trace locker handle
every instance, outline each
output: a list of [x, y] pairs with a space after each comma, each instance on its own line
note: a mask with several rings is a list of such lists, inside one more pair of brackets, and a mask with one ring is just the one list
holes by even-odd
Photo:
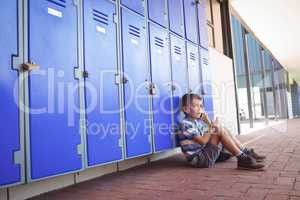
[[32, 62], [26, 62], [28, 63], [24, 63], [21, 65], [23, 70], [26, 71], [30, 71], [37, 70], [41, 67], [39, 65], [35, 64]]

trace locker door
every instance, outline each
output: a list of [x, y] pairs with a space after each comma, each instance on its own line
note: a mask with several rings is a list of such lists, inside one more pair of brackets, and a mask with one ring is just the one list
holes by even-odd
[[145, 0], [121, 0], [121, 4], [130, 9], [142, 15], [144, 15], [144, 8]]
[[[7, 185], [14, 184], [21, 181], [21, 171], [20, 165], [15, 163], [14, 158], [14, 153], [20, 150], [19, 115], [18, 106], [18, 96], [14, 98], [14, 86], [18, 86], [18, 72], [13, 70], [12, 56], [18, 54], [18, 47], [17, 40], [18, 42], [17, 29], [17, 15], [18, 9], [16, 0], [5, 0], [0, 7], [0, 27], [2, 27], [0, 31], [0, 92], [1, 96], [0, 101], [0, 173], [0, 187]], [[17, 95], [19, 91], [15, 91]]]
[[165, 5], [165, 0], [150, 0], [152, 1], [148, 1], [149, 19], [165, 27], [167, 26], [167, 17]]
[[213, 120], [214, 118], [213, 95], [212, 97], [212, 88], [211, 75], [212, 77], [211, 70], [209, 64], [209, 54], [208, 50], [201, 48], [200, 49], [201, 60], [201, 64], [203, 83], [203, 89], [204, 107], [205, 110], [208, 114], [210, 119]]
[[212, 88], [211, 75], [211, 71], [208, 60], [208, 51], [206, 49], [200, 48], [201, 62], [202, 76], [203, 94], [208, 95], [212, 95]]
[[149, 95], [148, 88], [149, 81], [148, 79], [149, 75], [147, 67], [146, 56], [147, 47], [146, 46], [146, 33], [144, 27], [144, 20], [139, 16], [124, 9], [122, 9], [122, 21], [123, 63], [123, 68], [126, 78], [128, 81], [124, 86], [125, 123], [126, 125], [126, 158], [134, 157], [151, 153], [151, 141], [149, 117]]
[[200, 70], [198, 54], [198, 47], [188, 42], [187, 45], [187, 53], [188, 61], [189, 79], [189, 89], [194, 93], [199, 94], [201, 89], [200, 80], [201, 82], [200, 75]]
[[175, 33], [181, 36], [184, 36], [184, 21], [183, 8], [183, 4], [182, 0], [168, 0], [169, 14], [169, 18], [170, 30]]
[[31, 169], [29, 176], [31, 180], [39, 179], [78, 170], [82, 168], [82, 158], [78, 151], [78, 147], [81, 143], [80, 139], [79, 120], [79, 102], [78, 83], [74, 77], [74, 67], [78, 67], [77, 59], [77, 24], [76, 7], [72, 0], [61, 1], [57, 0], [47, 0], [43, 1], [29, 1], [29, 61], [33, 62], [39, 65], [40, 69], [31, 73], [29, 79], [30, 122], [30, 158], [29, 162]]
[[206, 1], [204, 0], [203, 1], [199, 1], [198, 5], [197, 3], [198, 17], [199, 29], [200, 41], [200, 45], [205, 48], [208, 49], [208, 41], [207, 24], [206, 7]]
[[168, 35], [167, 31], [152, 24], [150, 24], [150, 37], [151, 63], [152, 81], [155, 87], [156, 92], [152, 95], [153, 99], [154, 136], [155, 152], [156, 152], [172, 148], [173, 144], [171, 127], [172, 125], [172, 118], [171, 101], [172, 97], [171, 86], [171, 70], [169, 60], [169, 50]]
[[116, 10], [115, 4], [112, 3], [106, 0], [84, 0], [84, 35], [85, 69], [89, 75], [86, 79], [86, 90], [87, 129], [87, 150], [88, 166], [90, 166], [113, 161], [122, 159], [122, 148], [119, 144], [120, 139], [120, 121], [118, 87], [115, 83], [115, 77], [117, 73], [116, 36], [116, 25], [113, 20]]
[[205, 95], [203, 96], [204, 110], [207, 112], [210, 119], [211, 120], [213, 121], [214, 119], [214, 111], [213, 100], [213, 96], [207, 95]]
[[196, 7], [195, 0], [184, 0], [184, 8], [185, 18], [185, 22], [186, 38], [191, 41], [195, 43], [198, 43], [198, 35], [197, 24]]
[[186, 59], [185, 44], [184, 40], [177, 37], [173, 35], [171, 35], [171, 44], [172, 66], [173, 88], [173, 108], [175, 123], [178, 123], [180, 120], [180, 102], [181, 98], [184, 94], [188, 92], [188, 75]]

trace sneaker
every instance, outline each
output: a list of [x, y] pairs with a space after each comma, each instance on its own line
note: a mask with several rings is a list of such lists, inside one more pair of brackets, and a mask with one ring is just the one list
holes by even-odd
[[242, 156], [238, 157], [237, 168], [240, 169], [245, 170], [262, 171], [264, 167], [264, 165], [262, 164], [258, 164], [254, 158], [248, 155], [244, 156]]
[[227, 152], [223, 151], [221, 151], [219, 156], [217, 160], [215, 161], [218, 162], [223, 162], [233, 157], [233, 155]]
[[263, 162], [264, 160], [265, 158], [266, 160], [266, 156], [260, 155], [255, 152], [254, 149], [250, 148], [252, 149], [245, 149], [244, 153], [252, 157], [258, 162]]

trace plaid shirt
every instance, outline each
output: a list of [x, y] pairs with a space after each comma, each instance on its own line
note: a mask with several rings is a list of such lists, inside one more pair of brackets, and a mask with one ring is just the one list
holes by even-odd
[[177, 132], [177, 141], [181, 148], [183, 152], [187, 154], [188, 155], [192, 155], [197, 152], [205, 146], [206, 145], [201, 145], [197, 143], [192, 139], [197, 136], [202, 136], [208, 132], [209, 130], [209, 126], [201, 120], [200, 119], [196, 120], [190, 119], [192, 118], [185, 117], [180, 123], [178, 128], [180, 129]]

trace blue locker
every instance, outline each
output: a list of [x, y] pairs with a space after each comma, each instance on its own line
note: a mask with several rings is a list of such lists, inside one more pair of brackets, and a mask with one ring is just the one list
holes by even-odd
[[144, 12], [145, 0], [121, 0], [121, 4], [130, 9], [142, 15], [144, 15]]
[[173, 90], [173, 108], [175, 123], [179, 122], [181, 118], [180, 113], [180, 102], [181, 98], [184, 94], [188, 92], [188, 75], [186, 59], [185, 44], [184, 40], [177, 37], [173, 35], [171, 35], [171, 48], [172, 68]]
[[[0, 187], [21, 182], [21, 171], [20, 165], [14, 163], [14, 152], [19, 151], [20, 149], [19, 121], [18, 102], [18, 96], [14, 97], [14, 85], [18, 86], [18, 72], [12, 69], [12, 56], [18, 54], [18, 47], [17, 40], [18, 42], [17, 29], [17, 13], [18, 9], [16, 0], [7, 0], [2, 3], [0, 9], [0, 26], [2, 27], [0, 33], [0, 92], [1, 96], [0, 101], [0, 173]], [[17, 90], [15, 94], [19, 94]]]
[[184, 36], [184, 20], [183, 1], [181, 0], [168, 0], [169, 14], [169, 20], [170, 30], [175, 33], [181, 36]]
[[200, 86], [201, 80], [200, 75], [201, 75], [199, 63], [198, 52], [198, 48], [197, 46], [192, 44], [189, 41], [187, 44], [187, 53], [189, 77], [189, 88], [193, 93], [200, 94], [201, 88], [201, 84]]
[[122, 21], [123, 63], [123, 68], [127, 82], [124, 86], [125, 123], [126, 127], [126, 133], [125, 137], [126, 141], [126, 158], [134, 157], [151, 153], [152, 149], [151, 148], [150, 125], [149, 120], [149, 91], [148, 87], [149, 81], [149, 73], [147, 68], [146, 55], [147, 48], [146, 31], [144, 28], [144, 22], [143, 18], [122, 8]]
[[200, 45], [205, 48], [208, 49], [208, 41], [207, 24], [206, 6], [206, 0], [201, 0], [203, 1], [199, 1], [199, 3], [197, 5], [198, 17], [199, 29]]
[[198, 38], [197, 17], [195, 0], [184, 0], [184, 8], [185, 18], [185, 22], [186, 38], [190, 41], [194, 42], [194, 43], [198, 44]]
[[208, 95], [204, 95], [203, 98], [204, 108], [208, 115], [211, 121], [215, 120], [214, 119], [214, 111], [213, 100], [213, 96]]
[[165, 0], [150, 0], [152, 1], [148, 1], [148, 7], [149, 19], [156, 23], [160, 24], [161, 26], [166, 27], [167, 25], [167, 17], [165, 5]]
[[115, 77], [117, 73], [116, 36], [116, 23], [114, 23], [113, 18], [116, 11], [116, 5], [106, 0], [84, 0], [84, 35], [85, 69], [89, 75], [86, 79], [86, 92], [87, 128], [87, 152], [88, 166], [90, 166], [122, 159], [122, 147], [118, 145], [121, 138], [120, 131], [120, 121], [118, 87], [115, 83]]
[[153, 107], [154, 140], [155, 152], [156, 152], [172, 148], [173, 144], [172, 133], [171, 126], [172, 128], [172, 115], [171, 102], [172, 98], [171, 79], [171, 69], [169, 61], [169, 53], [168, 32], [165, 30], [153, 24], [150, 24], [150, 35], [151, 67], [152, 81], [155, 86], [156, 94], [152, 94], [153, 102]]
[[202, 76], [203, 94], [206, 95], [212, 95], [212, 90], [211, 73], [211, 69], [209, 65], [209, 54], [208, 50], [205, 49], [200, 47], [201, 65], [202, 72]]
[[78, 67], [77, 44], [77, 9], [72, 0], [61, 1], [55, 0], [35, 1], [29, 0], [29, 7], [29, 61], [33, 62], [39, 65], [41, 69], [31, 72], [29, 79], [30, 123], [30, 154], [29, 163], [31, 168], [29, 180], [33, 180], [79, 170], [82, 168], [82, 157], [78, 153], [78, 145], [81, 144], [80, 138], [79, 121], [79, 102], [78, 83], [74, 77], [74, 67]]

